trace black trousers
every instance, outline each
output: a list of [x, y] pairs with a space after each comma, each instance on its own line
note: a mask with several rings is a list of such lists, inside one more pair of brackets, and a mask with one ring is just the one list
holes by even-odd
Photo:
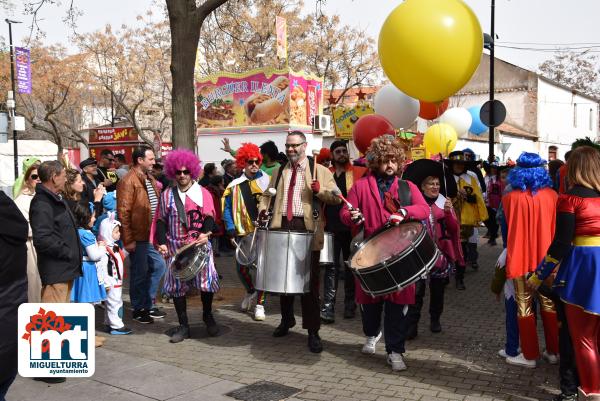
[[[350, 231], [343, 231], [334, 233], [333, 249], [334, 253], [334, 264], [325, 266], [324, 283], [324, 305], [335, 305], [339, 279], [339, 267], [341, 263], [344, 267], [344, 303], [354, 305], [355, 291], [355, 285], [353, 275], [351, 271], [344, 262], [348, 260], [350, 256], [350, 247], [352, 236]], [[340, 261], [340, 254], [343, 256]]]
[[[317, 332], [320, 327], [319, 274], [319, 257], [320, 253], [312, 251], [311, 254], [310, 292], [301, 295], [302, 322], [302, 327], [310, 332]], [[289, 322], [294, 319], [294, 295], [281, 295], [280, 300], [281, 314], [283, 322]], [[288, 229], [298, 231], [304, 231], [306, 230], [303, 218], [294, 217], [289, 223], [284, 215], [282, 218], [282, 229]]]
[[[444, 297], [446, 282], [446, 278], [429, 278], [430, 299], [429, 312], [431, 320], [439, 320], [443, 311], [444, 305]], [[408, 316], [408, 322], [409, 326], [417, 325], [421, 316], [421, 310], [424, 302], [424, 298], [428, 279], [422, 279], [415, 283], [416, 294], [415, 299], [415, 304], [409, 305]]]
[[408, 305], [397, 304], [387, 301], [383, 301], [373, 304], [361, 304], [361, 309], [363, 328], [364, 334], [369, 337], [377, 336], [381, 331], [381, 320], [382, 311], [384, 314], [384, 332], [386, 348], [387, 353], [395, 352], [400, 353], [405, 353], [405, 343], [408, 327], [408, 323], [407, 314], [405, 314], [405, 309]]
[[489, 237], [490, 240], [495, 240], [498, 236], [499, 226], [496, 220], [496, 214], [497, 210], [487, 206], [488, 215], [489, 217], [484, 223], [487, 229], [488, 229]]

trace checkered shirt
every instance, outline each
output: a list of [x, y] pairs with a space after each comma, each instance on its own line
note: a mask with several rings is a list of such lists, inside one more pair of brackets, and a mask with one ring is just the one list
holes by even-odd
[[[296, 176], [296, 180], [293, 192], [293, 217], [303, 217], [304, 215], [301, 196], [306, 184], [305, 181], [305, 169], [309, 159], [305, 158], [296, 167], [297, 171]], [[284, 182], [283, 207], [282, 206], [283, 216], [287, 216], [288, 192], [291, 180], [293, 166], [290, 164], [290, 172], [287, 176]]]

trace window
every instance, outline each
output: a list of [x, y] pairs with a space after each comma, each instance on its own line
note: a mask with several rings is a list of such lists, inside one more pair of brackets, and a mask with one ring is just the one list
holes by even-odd
[[593, 110], [591, 107], [589, 110], [589, 131], [593, 131]]
[[558, 148], [555, 146], [549, 146], [548, 155], [548, 159], [549, 161], [556, 160], [557, 158], [557, 154]]
[[577, 128], [577, 103], [574, 103], [573, 106], [573, 127], [576, 128]]

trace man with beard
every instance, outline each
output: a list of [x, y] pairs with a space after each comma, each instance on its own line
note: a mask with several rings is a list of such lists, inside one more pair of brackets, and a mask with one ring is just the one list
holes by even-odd
[[[341, 204], [339, 205], [325, 205], [325, 212], [326, 222], [325, 231], [333, 233], [334, 237], [333, 247], [334, 257], [334, 264], [325, 266], [324, 285], [324, 299], [321, 311], [321, 318], [324, 323], [333, 323], [335, 319], [334, 309], [338, 284], [340, 261], [344, 265], [344, 319], [354, 318], [356, 306], [354, 298], [354, 279], [350, 270], [343, 261], [348, 260], [350, 255], [350, 245], [352, 237], [351, 230], [341, 222], [340, 217]], [[346, 141], [337, 140], [330, 145], [330, 151], [333, 161], [333, 166], [329, 168], [333, 174], [336, 184], [343, 196], [346, 197], [353, 184], [366, 174], [366, 168], [351, 165]], [[340, 260], [340, 251], [343, 259]]]
[[[218, 277], [209, 238], [215, 228], [215, 210], [211, 194], [196, 182], [200, 172], [200, 162], [195, 154], [188, 150], [175, 150], [166, 157], [165, 168], [167, 178], [176, 181], [176, 186], [166, 188], [162, 194], [156, 224], [156, 234], [159, 252], [169, 260], [164, 282], [164, 293], [173, 298], [173, 301], [180, 325], [172, 332], [170, 342], [179, 343], [190, 336], [186, 296], [191, 285], [200, 291], [203, 308], [203, 318], [209, 336], [216, 336], [219, 330], [212, 313], [213, 294], [219, 290]], [[192, 244], [206, 244], [209, 248], [209, 259], [206, 267], [202, 269], [189, 281], [182, 281], [175, 276], [172, 266], [178, 251]]]
[[113, 153], [110, 149], [105, 149], [101, 151], [101, 155], [100, 160], [98, 164], [98, 168], [97, 173], [104, 186], [106, 187], [107, 192], [111, 192], [116, 190], [117, 184], [119, 178], [115, 170], [114, 164], [115, 162], [115, 157]]
[[[259, 208], [259, 219], [265, 223], [271, 213], [269, 228], [299, 231], [314, 233], [311, 254], [306, 256], [311, 258], [310, 292], [301, 295], [303, 328], [308, 330], [308, 347], [311, 352], [318, 353], [322, 352], [322, 344], [318, 333], [320, 326], [319, 301], [319, 254], [324, 242], [323, 217], [319, 212], [322, 203], [329, 204], [338, 204], [342, 201], [331, 192], [335, 189], [335, 182], [331, 172], [326, 168], [307, 158], [306, 153], [307, 144], [305, 135], [299, 131], [292, 131], [287, 135], [285, 147], [289, 162], [279, 169], [274, 170], [268, 187], [276, 189], [276, 197], [262, 197]], [[281, 295], [280, 299], [282, 320], [273, 334], [276, 338], [285, 336], [296, 323], [293, 309], [294, 295]]]
[[[233, 180], [227, 187], [222, 198], [223, 218], [227, 235], [230, 239], [252, 235], [255, 229], [254, 223], [258, 217], [258, 200], [269, 185], [270, 177], [260, 169], [262, 158], [259, 147], [251, 143], [244, 143], [238, 150], [235, 157], [237, 166], [242, 172], [241, 176]], [[236, 267], [238, 275], [247, 292], [241, 304], [242, 312], [250, 311], [254, 306], [254, 319], [258, 321], [265, 320], [264, 306], [265, 302], [265, 292], [254, 288], [253, 280], [250, 274], [250, 266], [245, 266], [236, 261]]]
[[[418, 188], [413, 183], [398, 179], [397, 172], [405, 162], [405, 154], [398, 139], [389, 134], [373, 139], [366, 155], [370, 173], [356, 182], [348, 194], [348, 202], [357, 209], [350, 210], [348, 205], [344, 205], [340, 213], [341, 221], [348, 226], [356, 226], [363, 224], [365, 239], [388, 223], [397, 224], [409, 219], [420, 221], [429, 217], [429, 207]], [[382, 335], [381, 328], [382, 312], [385, 316], [383, 326], [386, 344], [387, 360], [393, 371], [407, 370], [402, 355], [405, 351], [405, 342], [408, 326], [407, 312], [410, 305], [415, 303], [415, 285], [412, 284], [401, 290], [386, 295], [373, 297], [363, 290], [356, 278], [356, 300], [361, 306], [363, 329], [366, 339], [362, 352], [366, 354], [375, 354], [377, 343]]]

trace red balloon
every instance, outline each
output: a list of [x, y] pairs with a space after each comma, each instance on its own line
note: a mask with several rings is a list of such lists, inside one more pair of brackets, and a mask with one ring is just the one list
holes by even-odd
[[434, 103], [419, 100], [420, 104], [420, 108], [419, 117], [428, 120], [432, 120], [439, 117], [445, 112], [448, 107], [449, 103], [449, 99], [446, 99], [440, 102]]
[[361, 116], [355, 124], [353, 130], [353, 140], [358, 150], [364, 154], [367, 150], [372, 140], [377, 137], [388, 134], [391, 135], [395, 135], [395, 130], [391, 123], [383, 116], [375, 114]]

